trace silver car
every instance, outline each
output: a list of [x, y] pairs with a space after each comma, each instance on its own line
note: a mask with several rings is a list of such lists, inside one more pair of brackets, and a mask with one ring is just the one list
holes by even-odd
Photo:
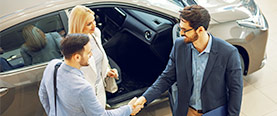
[[[268, 25], [266, 20], [262, 13], [253, 0], [41, 0], [37, 1], [33, 0], [23, 1], [10, 0], [8, 1], [2, 1], [0, 5], [0, 98], [0, 116], [30, 116], [35, 115], [40, 116], [45, 114], [38, 98], [38, 90], [43, 71], [49, 60], [43, 60], [26, 65], [26, 57], [22, 53], [22, 47], [26, 42], [26, 38], [23, 37], [23, 29], [28, 25], [32, 25], [38, 28], [45, 34], [54, 33], [58, 34], [62, 38], [68, 33], [68, 18], [71, 8], [80, 4], [84, 5], [92, 9], [95, 13], [97, 27], [101, 30], [102, 43], [110, 59], [112, 65], [120, 70], [120, 79], [118, 82], [119, 89], [115, 94], [107, 93], [109, 108], [115, 108], [124, 103], [135, 96], [140, 96], [156, 79], [166, 66], [174, 40], [180, 36], [178, 24], [179, 11], [185, 6], [195, 4], [201, 5], [208, 9], [212, 18], [208, 31], [217, 37], [221, 38], [234, 45], [239, 51], [241, 58], [244, 76], [250, 74], [258, 70], [264, 66], [266, 59], [266, 55], [265, 50], [268, 37]], [[168, 94], [166, 93], [159, 99], [167, 99]], [[33, 60], [36, 57], [30, 55], [29, 59]]]

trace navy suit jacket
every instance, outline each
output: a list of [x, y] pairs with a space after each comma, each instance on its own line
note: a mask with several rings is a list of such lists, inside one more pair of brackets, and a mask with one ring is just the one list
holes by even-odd
[[[212, 37], [212, 45], [207, 64], [204, 74], [201, 92], [202, 109], [204, 113], [212, 110], [220, 106], [227, 104], [227, 110], [228, 116], [239, 116], [241, 104], [243, 84], [242, 74], [239, 54], [237, 49], [233, 46], [225, 41], [218, 38]], [[177, 81], [178, 95], [175, 103], [173, 107], [173, 112], [172, 112], [174, 116], [186, 116], [188, 111], [189, 103], [193, 88], [192, 65], [192, 60], [191, 47], [192, 43], [185, 43], [183, 38], [176, 39], [176, 41], [172, 49], [168, 63], [165, 69], [159, 77], [153, 84], [151, 87], [149, 87], [143, 95], [147, 101], [146, 105], [151, 102], [158, 97], [164, 92], [170, 88], [173, 83]]]

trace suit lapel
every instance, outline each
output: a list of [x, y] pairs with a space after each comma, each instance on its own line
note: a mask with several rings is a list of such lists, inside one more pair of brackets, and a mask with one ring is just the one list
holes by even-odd
[[185, 49], [185, 53], [183, 53], [185, 56], [185, 62], [186, 60], [185, 64], [185, 68], [187, 75], [187, 76], [189, 79], [187, 80], [191, 80], [192, 78], [192, 59], [191, 48], [191, 44], [188, 44], [186, 48]]
[[202, 87], [203, 87], [205, 83], [209, 76], [209, 75], [211, 72], [213, 68], [213, 67], [218, 55], [217, 52], [217, 43], [216, 39], [214, 39], [213, 35], [212, 38], [213, 39], [212, 42], [211, 53], [210, 51], [209, 57], [205, 70], [203, 78]]

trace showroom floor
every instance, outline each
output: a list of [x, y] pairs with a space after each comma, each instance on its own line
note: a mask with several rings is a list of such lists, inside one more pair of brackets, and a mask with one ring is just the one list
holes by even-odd
[[[266, 17], [269, 24], [269, 39], [267, 43], [267, 55], [268, 59], [266, 65], [260, 70], [248, 76], [244, 77], [244, 84], [243, 97], [241, 111], [241, 116], [277, 116], [277, 65], [277, 52], [274, 50], [277, 50], [277, 13], [276, 0], [255, 0], [258, 5]], [[164, 103], [156, 105], [150, 108], [146, 108], [141, 111], [137, 116], [172, 116], [168, 102], [164, 102]]]
[[268, 60], [265, 66], [265, 67], [258, 71], [246, 77], [245, 76], [244, 86], [244, 90], [242, 106], [242, 111], [241, 116], [277, 116], [277, 65], [277, 52], [274, 50], [277, 50], [277, 34], [276, 36], [277, 30], [277, 23], [276, 21], [277, 15], [275, 11], [277, 11], [276, 2], [276, 0], [255, 0], [258, 5], [266, 17], [269, 24], [269, 39], [267, 43], [267, 50], [266, 48]]

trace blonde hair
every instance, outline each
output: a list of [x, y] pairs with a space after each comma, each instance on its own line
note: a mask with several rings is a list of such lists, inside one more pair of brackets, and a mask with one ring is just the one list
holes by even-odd
[[27, 50], [33, 51], [35, 52], [40, 50], [46, 46], [46, 38], [44, 32], [43, 32], [38, 28], [32, 25], [28, 25], [24, 27], [22, 31], [22, 34], [25, 41], [24, 45], [29, 49]]
[[94, 15], [94, 12], [90, 9], [84, 6], [78, 5], [74, 7], [71, 12], [69, 18], [68, 22], [69, 26], [69, 30], [68, 34], [75, 33], [83, 33], [83, 30], [85, 26], [85, 24], [87, 20], [89, 15]]

